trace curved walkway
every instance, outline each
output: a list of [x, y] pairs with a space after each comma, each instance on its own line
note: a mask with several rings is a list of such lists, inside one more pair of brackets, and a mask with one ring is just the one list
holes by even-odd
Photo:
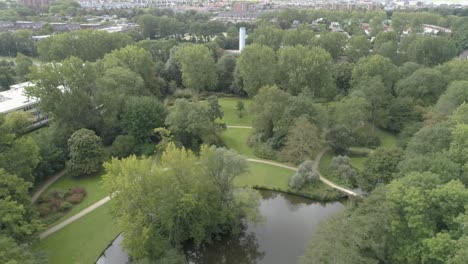
[[31, 199], [32, 203], [35, 203], [42, 193], [51, 185], [65, 174], [66, 170], [67, 169], [63, 169], [63, 170], [59, 172], [46, 181], [33, 195]]
[[[110, 201], [111, 197], [108, 196], [88, 207], [61, 223], [47, 230], [39, 235], [40, 239], [43, 239], [52, 234], [58, 231], [77, 220], [103, 205]], [[327, 147], [321, 150], [316, 157], [314, 161], [314, 169], [316, 169], [320, 176], [320, 180], [324, 183], [333, 188], [352, 196], [359, 196], [361, 195], [347, 188], [338, 185], [322, 176], [318, 169], [322, 156], [330, 149]], [[247, 158], [247, 161], [252, 162], [266, 164], [274, 166], [279, 167], [285, 168], [293, 171], [297, 171], [297, 167], [295, 167], [273, 161], [268, 160]], [[37, 192], [35, 194], [39, 193], [36, 198], [51, 184], [63, 175], [64, 171], [62, 171], [53, 178], [57, 178], [47, 185], [45, 185]], [[251, 129], [251, 127], [245, 126], [228, 126], [228, 128], [240, 128]], [[157, 161], [157, 155], [152, 164], [152, 168]]]

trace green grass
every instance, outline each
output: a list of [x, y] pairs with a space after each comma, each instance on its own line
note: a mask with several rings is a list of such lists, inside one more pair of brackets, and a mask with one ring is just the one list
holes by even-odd
[[381, 129], [377, 129], [376, 132], [381, 142], [380, 147], [388, 148], [395, 147], [397, 146], [398, 140], [397, 136], [387, 131], [385, 131]]
[[118, 234], [120, 230], [114, 222], [109, 211], [110, 207], [110, 202], [87, 214], [82, 218], [67, 226], [61, 230], [38, 242], [35, 246], [36, 249], [43, 251], [48, 255], [51, 264], [76, 263], [94, 263], [103, 251]]
[[247, 141], [249, 136], [252, 132], [252, 129], [238, 128], [229, 128], [222, 134], [221, 138], [228, 148], [234, 150], [240, 154], [241, 154], [248, 157], [255, 157], [254, 152], [253, 154], [253, 149], [251, 148], [247, 145]]
[[101, 187], [101, 183], [102, 173], [101, 174], [83, 177], [78, 178], [74, 178], [67, 174], [65, 175], [48, 188], [41, 196], [46, 195], [54, 190], [60, 190], [65, 191], [73, 187], [82, 187], [86, 190], [87, 194], [84, 200], [80, 203], [74, 206], [71, 211], [66, 214], [57, 221], [51, 224], [50, 226], [57, 224], [65, 220], [93, 204], [106, 196], [107, 196], [105, 192]]
[[[252, 101], [251, 99], [231, 98], [222, 98], [218, 100], [224, 113], [224, 117], [220, 120], [228, 125], [249, 126], [253, 125], [252, 124], [252, 116], [250, 113], [250, 109]], [[238, 112], [236, 107], [238, 101], [243, 101], [245, 109], [243, 111], [243, 117], [239, 119]]]
[[257, 163], [249, 162], [249, 172], [243, 174], [235, 178], [234, 182], [236, 186], [247, 187], [260, 186], [272, 189], [278, 189], [286, 191], [288, 188], [288, 183], [289, 177], [293, 175], [294, 171], [288, 169], [272, 166], [272, 165]]

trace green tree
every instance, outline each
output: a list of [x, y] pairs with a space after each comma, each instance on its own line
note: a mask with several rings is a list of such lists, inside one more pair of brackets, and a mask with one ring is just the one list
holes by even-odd
[[457, 55], [457, 50], [454, 41], [446, 37], [421, 36], [411, 43], [408, 49], [407, 55], [410, 60], [417, 63], [428, 66], [434, 66], [448, 61], [453, 58]]
[[450, 83], [445, 91], [439, 98], [435, 106], [438, 111], [446, 115], [450, 115], [463, 103], [468, 101], [468, 81], [455, 81]]
[[96, 68], [92, 63], [85, 62], [78, 58], [73, 57], [58, 63], [46, 64], [34, 69], [31, 74], [31, 79], [35, 85], [26, 88], [28, 95], [39, 98], [41, 110], [49, 114], [54, 121], [66, 126], [73, 130], [85, 127], [88, 128], [96, 128], [100, 120], [100, 109], [95, 105], [94, 98], [96, 75]]
[[288, 184], [290, 188], [298, 190], [302, 189], [306, 184], [310, 184], [311, 183], [313, 184], [318, 182], [320, 178], [319, 174], [314, 167], [313, 161], [311, 160], [306, 160], [299, 165], [297, 172], [294, 175], [293, 174], [289, 180], [289, 184]]
[[251, 37], [252, 38], [252, 42], [259, 45], [260, 46], [267, 46], [274, 50], [278, 50], [280, 47], [282, 43], [283, 39], [284, 31], [279, 28], [272, 26], [267, 25], [263, 25], [255, 29]]
[[393, 87], [399, 77], [398, 73], [398, 69], [390, 60], [379, 55], [373, 55], [368, 57], [363, 58], [358, 61], [353, 69], [352, 73], [352, 77], [351, 84], [353, 88], [359, 86], [360, 81], [366, 81], [370, 78], [380, 76], [388, 92], [393, 92]]
[[76, 177], [84, 175], [89, 175], [96, 172], [100, 170], [104, 157], [104, 152], [102, 145], [101, 140], [93, 131], [86, 129], [81, 129], [73, 133], [68, 141], [70, 159], [68, 163], [69, 172]]
[[207, 99], [208, 103], [208, 107], [207, 109], [210, 120], [213, 122], [217, 119], [222, 119], [224, 115], [224, 114], [219, 103], [218, 98], [217, 96], [213, 95], [214, 96], [209, 96]]
[[293, 46], [295, 47], [285, 47], [279, 51], [278, 68], [280, 69], [282, 84], [292, 95], [296, 95], [303, 91], [315, 97], [322, 97], [330, 99], [336, 94], [335, 79], [335, 69], [331, 55], [321, 48], [313, 47]]
[[7, 236], [0, 235], [0, 262], [3, 263], [8, 263], [8, 264], [12, 263], [33, 264], [43, 264], [47, 263], [46, 259], [30, 249], [27, 245], [20, 245], [11, 238]]
[[332, 161], [330, 165], [330, 174], [340, 181], [342, 183], [344, 183], [348, 185], [352, 185], [356, 180], [356, 172], [352, 167], [350, 158], [347, 156], [343, 156], [339, 155], [337, 156], [332, 158]]
[[275, 86], [267, 86], [263, 87], [255, 97], [252, 106], [253, 120], [253, 128], [255, 129], [255, 133], [259, 135], [264, 140], [272, 137], [274, 132], [274, 128], [278, 126], [282, 116], [278, 113], [283, 113], [287, 106], [289, 99], [289, 94], [281, 90]]
[[181, 65], [182, 81], [185, 87], [193, 90], [197, 93], [206, 90], [215, 90], [217, 82], [216, 67], [214, 60], [211, 53], [207, 47], [200, 45], [192, 45], [188, 46], [185, 46], [180, 49], [177, 54], [177, 58]]
[[313, 157], [311, 156], [319, 151], [323, 141], [321, 138], [320, 132], [315, 125], [311, 124], [308, 120], [306, 116], [301, 116], [296, 118], [293, 126], [289, 129], [286, 143], [282, 151], [282, 154], [285, 160], [293, 163], [298, 164], [304, 161]]
[[353, 36], [348, 40], [346, 53], [352, 62], [357, 62], [361, 57], [365, 57], [366, 56], [370, 53], [371, 45], [366, 35], [356, 35], [354, 36]]
[[[408, 143], [405, 153], [407, 155], [424, 154], [442, 152], [449, 149], [450, 145], [451, 137], [452, 132], [450, 126], [446, 123], [439, 123], [437, 124], [425, 126], [418, 131], [414, 135]], [[430, 142], [430, 144], [427, 143]]]
[[104, 179], [104, 185], [108, 193], [113, 194], [113, 212], [119, 225], [126, 234], [122, 245], [137, 259], [146, 257], [152, 261], [158, 260], [176, 252], [180, 254], [180, 249], [183, 243], [190, 240], [199, 245], [212, 240], [216, 235], [233, 233], [239, 229], [241, 218], [255, 219], [257, 217], [258, 195], [251, 191], [242, 189], [235, 189], [232, 183], [236, 176], [244, 172], [246, 168], [246, 161], [241, 157], [228, 151], [215, 148], [202, 147], [199, 157], [183, 148], [178, 150], [174, 144], [169, 144], [159, 161], [158, 166], [151, 169], [152, 159], [138, 159], [134, 156], [121, 160], [114, 159], [105, 165], [107, 173]]
[[242, 118], [243, 116], [243, 112], [245, 108], [244, 103], [242, 101], [238, 101], [236, 105], [236, 109], [238, 113], [239, 118]]
[[163, 104], [157, 98], [146, 96], [141, 97], [132, 97], [127, 99], [125, 106], [125, 110], [122, 116], [122, 125], [124, 132], [134, 137], [139, 142], [147, 142], [154, 134], [153, 129], [163, 126], [167, 115], [167, 111]]
[[228, 55], [226, 56], [222, 56], [218, 61], [216, 65], [216, 70], [218, 83], [218, 87], [217, 90], [220, 91], [230, 91], [230, 88], [234, 80], [234, 72], [236, 65], [236, 58], [233, 56]]
[[30, 242], [34, 237], [43, 228], [37, 214], [32, 205], [30, 199], [29, 190], [32, 186], [32, 184], [0, 168], [0, 219], [2, 224], [0, 226], [0, 237], [4, 236], [8, 236], [20, 243]]
[[347, 40], [346, 35], [340, 32], [331, 32], [319, 36], [321, 37], [318, 40], [318, 45], [322, 48], [329, 52], [333, 59], [336, 60], [343, 54], [343, 51]]
[[365, 161], [364, 164], [364, 169], [357, 179], [360, 187], [365, 191], [369, 192], [375, 189], [376, 187], [387, 184], [394, 179], [397, 172], [398, 165], [403, 158], [403, 151], [398, 148], [378, 148], [373, 151]]
[[424, 105], [429, 105], [435, 103], [439, 97], [445, 90], [446, 83], [442, 75], [438, 70], [425, 68], [417, 70], [407, 78], [401, 80], [397, 83], [396, 90], [398, 96], [403, 97], [409, 97], [414, 99], [418, 103]]
[[31, 58], [24, 55], [20, 53], [18, 53], [15, 60], [16, 68], [16, 73], [19, 78], [23, 81], [27, 80], [27, 76], [31, 71], [31, 67], [33, 66], [33, 62]]
[[251, 97], [255, 96], [262, 86], [273, 84], [275, 77], [275, 52], [270, 48], [266, 46], [262, 46], [257, 44], [253, 44], [246, 47], [242, 52], [237, 62], [239, 74], [243, 81], [245, 91]]
[[0, 63], [0, 89], [3, 90], [8, 90], [10, 87], [10, 85], [14, 84], [14, 79], [16, 74], [14, 68], [14, 64], [13, 62], [9, 62], [5, 60], [1, 60]]
[[452, 140], [450, 144], [450, 155], [452, 159], [453, 160], [462, 165], [467, 164], [468, 162], [468, 124], [458, 124], [453, 128], [452, 135]]
[[33, 121], [34, 119], [33, 115], [29, 112], [27, 112], [21, 111], [23, 112], [15, 111], [17, 112], [12, 112], [7, 114], [5, 118], [5, 124], [3, 125], [7, 126], [10, 131], [16, 135], [14, 136], [20, 136], [25, 134], [28, 130], [32, 123], [32, 119]]
[[348, 130], [345, 126], [338, 124], [336, 124], [327, 130], [325, 137], [327, 144], [337, 153], [344, 153], [354, 142], [355, 141], [353, 136], [350, 130]]
[[127, 157], [133, 153], [137, 144], [137, 142], [133, 136], [129, 135], [121, 135], [117, 136], [112, 144], [111, 151], [112, 156], [115, 157], [119, 158], [123, 158]]
[[176, 99], [174, 106], [174, 110], [169, 113], [166, 119], [165, 123], [174, 136], [175, 141], [178, 142], [187, 147], [196, 148], [202, 143], [208, 144], [208, 145], [216, 143], [218, 140], [219, 129], [211, 119], [206, 108], [199, 103], [191, 103], [184, 99]]

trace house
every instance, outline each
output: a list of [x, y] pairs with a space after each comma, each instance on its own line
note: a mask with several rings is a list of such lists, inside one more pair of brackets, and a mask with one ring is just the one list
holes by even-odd
[[36, 98], [31, 98], [25, 95], [25, 88], [34, 84], [26, 82], [10, 86], [10, 90], [0, 92], [0, 114], [4, 115], [10, 113], [20, 111], [30, 112], [34, 117], [31, 121], [31, 125], [33, 128], [42, 126], [48, 123], [48, 119], [37, 107], [39, 100]]
[[438, 26], [427, 24], [423, 24], [422, 26], [423, 30], [423, 34], [430, 35], [437, 35], [439, 32], [443, 33], [447, 33], [448, 34], [452, 33], [451, 29], [446, 28]]
[[329, 25], [329, 30], [332, 32], [344, 32], [344, 31], [341, 27], [339, 23], [340, 22], [331, 22], [330, 27]]

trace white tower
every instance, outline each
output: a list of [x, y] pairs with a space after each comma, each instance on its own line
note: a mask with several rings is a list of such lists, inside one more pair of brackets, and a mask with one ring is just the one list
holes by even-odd
[[246, 29], [245, 27], [240, 27], [239, 30], [239, 52], [240, 52], [244, 49], [245, 45], [245, 41]]

